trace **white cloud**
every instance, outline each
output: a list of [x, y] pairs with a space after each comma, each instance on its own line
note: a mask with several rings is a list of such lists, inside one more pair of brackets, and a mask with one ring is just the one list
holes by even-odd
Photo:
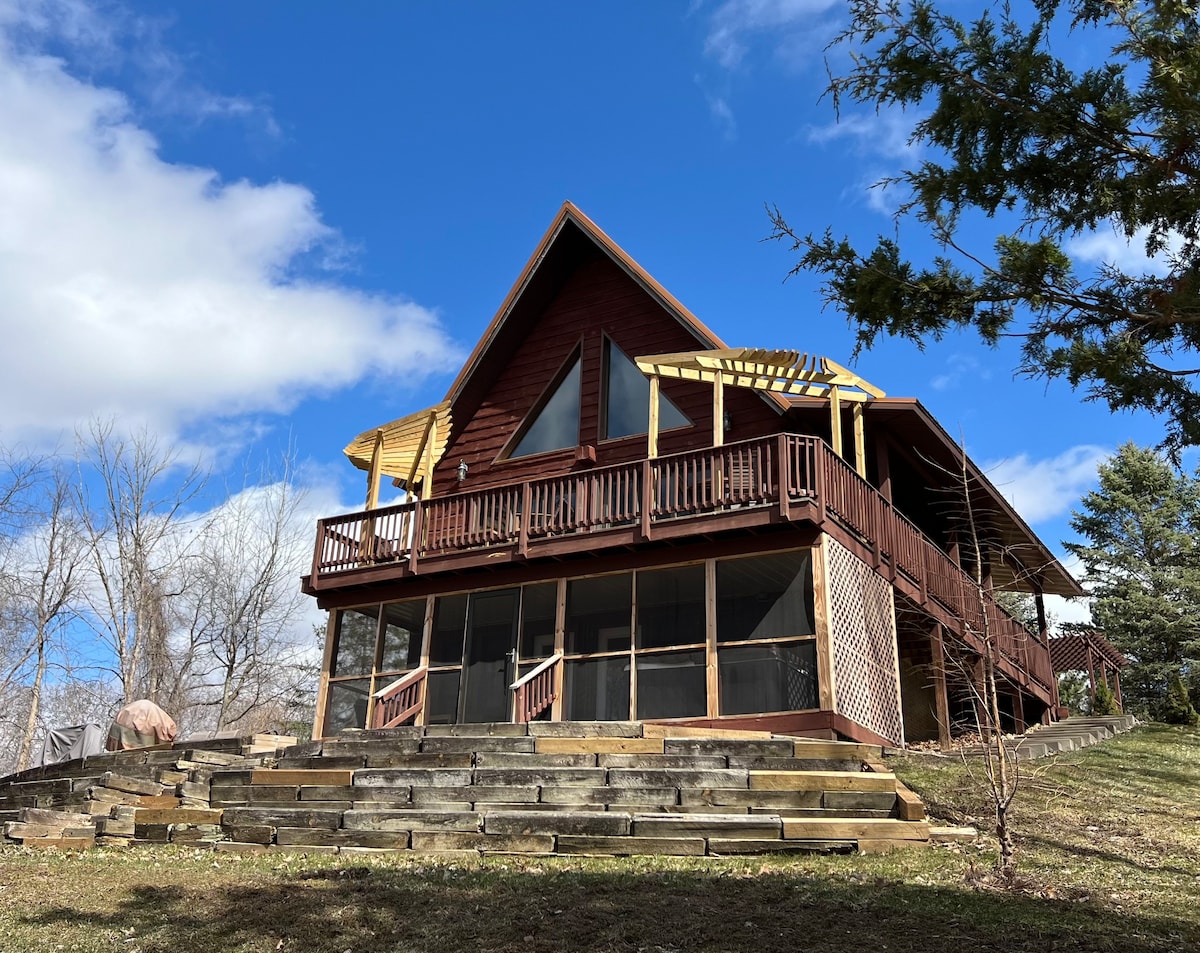
[[313, 253], [338, 244], [340, 236], [323, 222], [311, 191], [292, 183], [225, 182], [215, 170], [184, 166], [160, 158], [154, 136], [136, 123], [125, 95], [74, 77], [64, 62], [32, 50], [28, 33], [46, 27], [34, 18], [66, 9], [73, 30], [103, 35], [84, 4], [6, 4], [0, 0], [0, 270], [0, 336], [0, 428], [6, 436], [56, 433], [93, 414], [112, 415], [165, 432], [202, 417], [288, 410], [302, 395], [340, 389], [374, 373], [403, 379], [452, 368], [456, 355], [432, 312], [410, 301], [349, 288], [325, 274], [313, 278], [298, 274]]
[[946, 371], [930, 379], [930, 386], [932, 390], [942, 391], [954, 388], [965, 380], [974, 383], [991, 379], [991, 371], [983, 366], [978, 359], [968, 354], [955, 353], [950, 355], [946, 360]]
[[1098, 465], [1111, 455], [1111, 449], [1090, 445], [1081, 445], [1069, 449], [1055, 457], [1033, 461], [1026, 453], [984, 465], [983, 469], [991, 480], [1027, 522], [1034, 524], [1063, 515], [1078, 502], [1084, 492], [1095, 483]]
[[777, 51], [790, 51], [795, 55], [800, 49], [811, 51], [807, 43], [797, 47], [798, 36], [805, 27], [811, 28], [820, 21], [817, 16], [836, 4], [836, 0], [726, 0], [712, 13], [704, 51], [723, 67], [729, 69], [738, 66], [747, 52], [750, 44], [755, 38], [765, 37]]
[[1146, 245], [1149, 229], [1145, 227], [1138, 229], [1132, 238], [1127, 238], [1111, 224], [1107, 227], [1074, 238], [1067, 243], [1068, 254], [1088, 263], [1112, 265], [1124, 271], [1137, 272], [1155, 275], [1166, 275], [1170, 269], [1169, 258], [1182, 247], [1182, 239], [1174, 233], [1168, 237], [1166, 248], [1152, 257], [1147, 254]]

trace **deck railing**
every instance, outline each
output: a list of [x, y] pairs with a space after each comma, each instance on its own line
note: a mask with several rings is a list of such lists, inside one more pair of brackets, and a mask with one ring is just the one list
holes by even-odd
[[424, 704], [427, 667], [422, 666], [397, 680], [375, 693], [375, 702], [371, 728], [376, 729], [384, 729], [396, 727], [413, 718], [420, 712]]
[[551, 706], [556, 699], [561, 671], [562, 654], [555, 654], [541, 663], [510, 686], [514, 694], [514, 720], [518, 723], [526, 723], [534, 720]]
[[[637, 526], [647, 535], [666, 522], [757, 507], [812, 503], [874, 554], [876, 566], [902, 576], [922, 597], [933, 599], [977, 634], [983, 631], [982, 607], [977, 587], [968, 575], [825, 443], [812, 436], [783, 434], [619, 465], [463, 493], [319, 520], [312, 572], [314, 580], [348, 570], [511, 545], [523, 554], [543, 541]], [[989, 628], [1002, 656], [1049, 690], [1054, 678], [1046, 646], [986, 596]]]

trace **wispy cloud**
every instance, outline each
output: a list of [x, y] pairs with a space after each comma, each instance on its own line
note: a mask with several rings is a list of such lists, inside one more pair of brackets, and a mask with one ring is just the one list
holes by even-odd
[[943, 391], [955, 388], [965, 380], [976, 382], [990, 379], [991, 371], [987, 368], [976, 358], [970, 354], [953, 353], [946, 360], [946, 370], [932, 378], [929, 383], [932, 390]]
[[837, 4], [837, 0], [726, 0], [715, 9], [709, 20], [709, 28], [705, 41], [705, 53], [728, 70], [740, 65], [753, 44], [762, 42], [776, 54], [789, 50], [793, 57], [803, 50], [813, 51], [806, 39], [812, 39], [817, 46], [824, 46], [827, 32], [819, 15]]
[[299, 183], [224, 181], [218, 171], [165, 161], [125, 94], [74, 75], [68, 62], [47, 56], [36, 40], [62, 45], [47, 11], [72, 10], [71, 31], [102, 37], [101, 27], [84, 29], [86, 5], [0, 1], [0, 181], [0, 335], [0, 430], [8, 438], [65, 430], [92, 414], [109, 415], [167, 432], [200, 418], [286, 411], [303, 396], [343, 388], [375, 374], [410, 379], [452, 367], [457, 356], [433, 312], [412, 301], [352, 288], [319, 267], [324, 250], [339, 247], [340, 235], [323, 221], [313, 193]]
[[1176, 235], [1169, 236], [1166, 248], [1154, 256], [1147, 254], [1146, 244], [1149, 228], [1139, 228], [1132, 238], [1127, 238], [1111, 225], [1074, 238], [1067, 243], [1067, 252], [1086, 263], [1111, 265], [1125, 271], [1164, 276], [1170, 269], [1170, 258], [1182, 247], [1182, 239]]
[[983, 468], [991, 480], [1028, 523], [1035, 524], [1063, 516], [1078, 502], [1084, 492], [1095, 483], [1098, 465], [1111, 455], [1111, 449], [1093, 445], [1074, 446], [1055, 457], [1038, 460], [1023, 454], [985, 464]]

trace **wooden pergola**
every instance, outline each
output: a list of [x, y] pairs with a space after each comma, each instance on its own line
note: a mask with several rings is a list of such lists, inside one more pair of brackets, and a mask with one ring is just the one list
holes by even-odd
[[392, 476], [396, 485], [411, 493], [419, 481], [423, 486], [423, 496], [428, 494], [434, 468], [444, 454], [451, 424], [450, 402], [442, 403], [362, 433], [343, 450], [355, 467], [368, 471], [366, 510], [378, 508], [380, 483], [383, 476]]
[[1089, 683], [1089, 697], [1094, 704], [1098, 673], [1100, 681], [1112, 690], [1118, 706], [1123, 708], [1123, 702], [1120, 679], [1120, 670], [1128, 664], [1126, 657], [1106, 639], [1100, 630], [1092, 628], [1078, 628], [1050, 639], [1048, 643], [1054, 672], [1059, 673], [1072, 671], [1087, 672]]
[[724, 387], [729, 385], [792, 397], [824, 397], [829, 401], [832, 449], [844, 458], [841, 419], [842, 404], [847, 403], [852, 407], [854, 435], [854, 466], [859, 475], [865, 477], [865, 435], [863, 414], [866, 401], [885, 396], [884, 392], [830, 359], [790, 350], [733, 348], [654, 355], [635, 358], [636, 364], [650, 380], [648, 444], [647, 456], [652, 459], [658, 456], [660, 378], [688, 380], [712, 384], [713, 447], [724, 443]]

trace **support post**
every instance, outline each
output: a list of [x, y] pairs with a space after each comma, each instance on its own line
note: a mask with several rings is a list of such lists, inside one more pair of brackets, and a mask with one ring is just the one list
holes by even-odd
[[945, 653], [942, 624], [935, 622], [931, 635], [931, 647], [936, 721], [937, 719], [939, 746], [944, 750], [950, 749], [952, 741], [951, 736], [947, 685], [945, 663]]
[[866, 480], [865, 431], [864, 418], [865, 402], [857, 401], [852, 406], [855, 454], [855, 469], [859, 476]]
[[724, 374], [719, 370], [715, 372], [713, 387], [712, 431], [713, 437], [713, 447], [719, 447], [724, 444]]
[[829, 388], [831, 439], [831, 446], [836, 455], [844, 459], [841, 419], [841, 408], [840, 389], [834, 385]]
[[706, 629], [706, 666], [707, 714], [709, 718], [718, 718], [720, 713], [719, 696], [719, 676], [716, 622], [716, 560], [710, 558], [705, 561], [706, 593], [705, 619]]
[[651, 374], [649, 378], [650, 386], [647, 455], [648, 459], [655, 459], [658, 455], [658, 446], [660, 410], [660, 377], [656, 374]]

